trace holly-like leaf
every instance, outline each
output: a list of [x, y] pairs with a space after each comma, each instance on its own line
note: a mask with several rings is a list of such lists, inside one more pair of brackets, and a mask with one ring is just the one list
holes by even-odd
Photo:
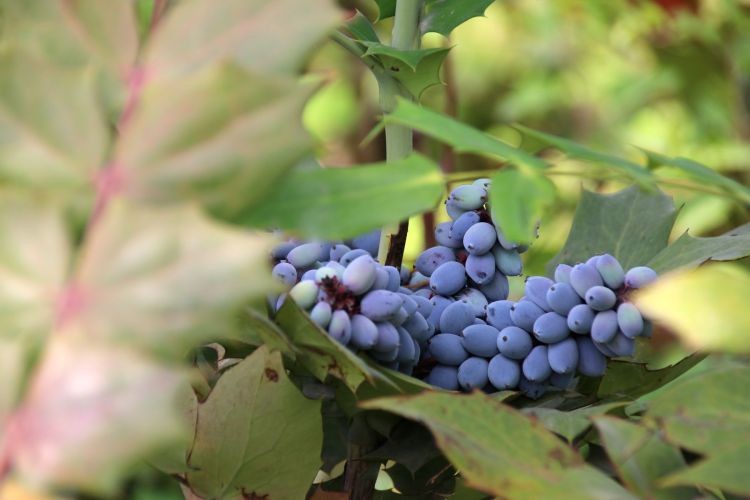
[[667, 326], [690, 347], [707, 351], [715, 351], [735, 353], [750, 353], [750, 312], [746, 306], [747, 298], [750, 294], [750, 272], [739, 266], [728, 264], [716, 264], [697, 269], [676, 272], [662, 277], [650, 286], [635, 295], [634, 300], [644, 315]]
[[428, 391], [414, 396], [383, 398], [360, 403], [364, 408], [385, 410], [422, 423], [432, 432], [438, 446], [466, 480], [468, 485], [489, 494], [511, 498], [633, 498], [630, 494], [609, 478], [586, 464], [580, 456], [537, 422], [527, 418], [515, 410], [481, 393], [463, 395], [434, 391]]
[[555, 136], [519, 125], [514, 126], [526, 135], [547, 146], [557, 148], [571, 158], [596, 163], [617, 171], [638, 184], [643, 188], [654, 189], [654, 175], [646, 168], [638, 164], [622, 158], [593, 150], [567, 139]]
[[442, 195], [444, 181], [436, 165], [424, 157], [416, 154], [392, 163], [364, 165], [351, 168], [320, 168], [295, 170], [286, 176], [267, 198], [257, 205], [250, 207], [239, 220], [245, 224], [261, 228], [276, 227], [309, 237], [318, 237], [330, 239], [347, 238], [434, 208]]
[[438, 48], [407, 50], [400, 50], [378, 42], [361, 42], [367, 49], [363, 57], [374, 57], [384, 69], [386, 73], [399, 82], [408, 90], [410, 94], [419, 99], [423, 92], [432, 86], [442, 84], [440, 76], [440, 69], [450, 48]]
[[664, 485], [692, 484], [723, 489], [741, 495], [750, 495], [750, 482], [744, 466], [750, 453], [750, 391], [750, 368], [742, 364], [729, 363], [676, 382], [647, 402], [646, 418], [648, 423], [660, 429], [667, 440], [695, 452], [703, 454], [705, 458], [686, 470], [677, 473], [663, 481]]
[[195, 441], [188, 460], [192, 470], [185, 476], [192, 491], [205, 498], [220, 498], [241, 496], [259, 498], [303, 498], [321, 464], [319, 457], [323, 439], [320, 402], [305, 398], [287, 376], [280, 354], [262, 347], [222, 375], [206, 401], [199, 406]]
[[483, 132], [478, 130], [440, 113], [435, 112], [401, 98], [395, 110], [385, 116], [385, 122], [397, 123], [417, 130], [435, 139], [450, 145], [460, 152], [480, 154], [503, 160], [519, 165], [542, 169], [546, 167], [546, 163], [541, 159], [527, 153]]
[[695, 498], [700, 492], [687, 488], [661, 488], [658, 483], [660, 478], [686, 467], [685, 461], [679, 449], [663, 441], [657, 433], [642, 426], [617, 418], [597, 415], [594, 419], [594, 424], [601, 438], [608, 455], [619, 477], [627, 487], [641, 498], [674, 499]]
[[136, 208], [121, 200], [113, 200], [86, 244], [74, 279], [75, 287], [69, 292], [73, 306], [63, 318], [62, 322], [76, 322], [90, 336], [141, 347], [160, 354], [180, 356], [201, 341], [212, 339], [237, 336], [241, 327], [233, 320], [249, 299], [274, 289], [267, 262], [269, 248], [272, 242], [270, 235], [248, 233], [220, 225], [204, 216], [196, 207], [179, 207], [164, 209]]
[[584, 190], [574, 216], [573, 224], [567, 240], [562, 250], [547, 266], [550, 275], [558, 263], [574, 264], [585, 261], [591, 256], [603, 253], [609, 253], [616, 257], [625, 269], [648, 263], [655, 255], [666, 247], [671, 229], [677, 214], [671, 199], [659, 191], [648, 193], [634, 186], [615, 193], [603, 195]]
[[526, 408], [522, 410], [524, 414], [538, 418], [544, 425], [549, 430], [561, 436], [568, 441], [572, 443], [575, 438], [591, 427], [592, 423], [590, 419], [592, 416], [605, 414], [615, 409], [623, 407], [627, 403], [619, 402], [615, 402], [594, 406], [590, 406], [569, 411], [563, 411], [553, 408], [540, 407], [534, 408]]
[[596, 393], [599, 398], [628, 398], [632, 399], [651, 392], [674, 380], [692, 368], [705, 358], [704, 354], [695, 353], [672, 365], [656, 370], [649, 369], [645, 363], [614, 360], [609, 361], [606, 373], [599, 383]]
[[180, 83], [148, 86], [118, 143], [113, 166], [123, 171], [124, 192], [131, 198], [152, 203], [171, 203], [182, 200], [198, 200], [219, 216], [233, 216], [273, 188], [281, 175], [308, 153], [311, 142], [300, 121], [301, 111], [310, 89], [290, 80], [271, 79], [250, 74], [236, 66], [213, 67]]
[[35, 189], [53, 190], [68, 189], [82, 190], [91, 186], [95, 171], [102, 165], [109, 141], [91, 76], [81, 72], [62, 69], [27, 53], [6, 48], [0, 52], [0, 178]]
[[447, 36], [458, 26], [468, 20], [475, 17], [483, 16], [486, 9], [492, 4], [494, 0], [427, 0], [425, 3], [423, 16], [420, 22], [420, 29], [421, 33], [435, 32]]
[[163, 367], [130, 350], [107, 347], [88, 338], [81, 340], [70, 331], [61, 331], [52, 340], [31, 383], [27, 396], [6, 427], [4, 463], [8, 464], [25, 479], [33, 483], [80, 489], [87, 492], [112, 495], [120, 480], [136, 462], [184, 438], [189, 432], [175, 406], [177, 396], [186, 379], [184, 373]]
[[188, 74], [211, 64], [223, 61], [231, 61], [260, 73], [292, 74], [299, 70], [310, 51], [337, 21], [338, 13], [334, 3], [327, 0], [313, 0], [306, 2], [302, 12], [298, 0], [226, 0], [218, 3], [211, 0], [196, 0], [188, 2], [181, 2], [173, 7], [158, 28], [148, 49], [144, 64], [149, 70], [151, 79], [182, 79]]
[[360, 12], [358, 10], [355, 15], [346, 23], [346, 28], [356, 40], [378, 43], [380, 40], [372, 24], [367, 17]]
[[675, 168], [688, 177], [704, 186], [715, 186], [731, 194], [746, 203], [750, 201], [750, 189], [742, 184], [732, 179], [721, 174], [717, 171], [695, 161], [685, 158], [678, 157], [674, 158], [663, 155], [649, 150], [641, 149], [647, 157], [650, 168], [667, 167]]
[[276, 316], [276, 321], [298, 349], [297, 360], [317, 378], [321, 381], [325, 381], [329, 375], [339, 378], [355, 394], [358, 387], [365, 381], [373, 382], [377, 380], [388, 382], [377, 370], [371, 367], [361, 358], [333, 339], [316, 325], [292, 300], [286, 300]]
[[395, 15], [396, 6], [397, 0], [375, 0], [376, 4], [378, 5], [379, 11], [378, 21], [392, 17]]
[[684, 267], [696, 267], [708, 261], [727, 261], [740, 259], [750, 255], [750, 223], [729, 231], [721, 236], [711, 237], [694, 237], [686, 233], [660, 252], [649, 261], [648, 265], [660, 273]]
[[492, 214], [493, 218], [501, 229], [507, 239], [511, 241], [528, 243], [534, 240], [536, 225], [547, 208], [555, 200], [555, 187], [547, 178], [534, 171], [521, 171], [511, 168], [506, 168], [493, 175], [489, 196]]

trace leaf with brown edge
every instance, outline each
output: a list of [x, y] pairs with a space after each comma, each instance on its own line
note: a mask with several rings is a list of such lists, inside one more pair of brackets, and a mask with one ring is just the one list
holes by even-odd
[[362, 408], [387, 411], [422, 423], [432, 432], [438, 446], [466, 480], [468, 485], [490, 494], [508, 498], [633, 498], [627, 491], [599, 471], [585, 464], [581, 456], [545, 429], [538, 421], [525, 417], [519, 412], [479, 392], [466, 395], [428, 391], [414, 396], [382, 398], [359, 403]]

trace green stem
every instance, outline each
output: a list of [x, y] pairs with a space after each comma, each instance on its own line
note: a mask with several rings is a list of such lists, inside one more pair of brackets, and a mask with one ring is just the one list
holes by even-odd
[[[419, 27], [420, 16], [422, 9], [422, 0], [397, 0], [391, 46], [400, 50], [413, 50], [418, 49], [420, 44]], [[385, 127], [386, 141], [386, 161], [390, 163], [402, 159], [413, 152], [413, 134], [411, 129], [397, 124], [387, 123]], [[390, 74], [375, 74], [379, 85], [380, 101], [381, 110], [386, 114], [391, 112], [395, 109], [398, 97], [413, 99]], [[399, 231], [398, 225], [383, 227], [380, 242], [378, 256], [379, 261], [387, 264], [399, 266], [403, 249], [391, 249], [392, 241]], [[397, 262], [389, 262], [389, 255], [398, 255]], [[398, 239], [405, 241], [405, 237]]]

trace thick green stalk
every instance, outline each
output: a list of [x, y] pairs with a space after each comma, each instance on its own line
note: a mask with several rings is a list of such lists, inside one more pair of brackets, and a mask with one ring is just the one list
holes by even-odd
[[[423, 0], [397, 0], [391, 44], [395, 49], [406, 50], [418, 49], [420, 44], [419, 23]], [[409, 155], [413, 150], [413, 134], [410, 128], [391, 123], [385, 125], [386, 143], [386, 158], [387, 162], [397, 161]], [[394, 110], [397, 102], [397, 97], [412, 98], [386, 70], [386, 74], [376, 75], [379, 84], [380, 102], [381, 110], [386, 114]], [[387, 259], [392, 240], [399, 231], [399, 225], [383, 227], [381, 236], [378, 255], [379, 261], [388, 264]], [[402, 249], [397, 254], [402, 255]]]

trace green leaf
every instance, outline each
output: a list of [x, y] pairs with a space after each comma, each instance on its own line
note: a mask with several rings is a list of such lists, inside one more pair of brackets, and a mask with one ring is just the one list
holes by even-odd
[[292, 300], [286, 300], [276, 316], [277, 322], [299, 351], [296, 359], [317, 378], [321, 381], [325, 381], [329, 374], [340, 379], [354, 393], [364, 381], [372, 382], [378, 379], [387, 381], [377, 370], [370, 367], [365, 361], [333, 339], [316, 325]]
[[61, 322], [79, 324], [87, 336], [140, 347], [162, 355], [181, 356], [201, 341], [229, 337], [239, 337], [236, 318], [249, 299], [268, 293], [275, 286], [268, 270], [268, 252], [273, 239], [267, 234], [254, 234], [220, 225], [208, 218], [195, 207], [181, 207], [158, 209], [131, 206], [121, 200], [113, 200], [87, 242], [80, 259], [74, 282], [76, 286], [68, 292], [73, 305]]
[[664, 442], [653, 430], [616, 418], [604, 416], [598, 416], [593, 419], [609, 458], [623, 483], [641, 498], [666, 499], [674, 499], [695, 498], [699, 493], [688, 488], [661, 489], [657, 483], [660, 478], [670, 473], [684, 468], [686, 463], [679, 449]]
[[485, 11], [493, 2], [493, 0], [427, 0], [425, 4], [423, 17], [420, 22], [420, 33], [437, 32], [447, 37], [455, 27], [474, 17], [483, 16]]
[[193, 470], [185, 476], [192, 490], [205, 498], [220, 498], [241, 496], [279, 498], [303, 498], [314, 478], [321, 463], [319, 456], [323, 438], [320, 402], [305, 398], [288, 378], [279, 353], [270, 353], [266, 347], [262, 347], [222, 375], [206, 401], [199, 406], [195, 442], [190, 454], [189, 463]]
[[546, 167], [546, 162], [485, 133], [442, 114], [435, 112], [404, 99], [400, 99], [395, 110], [385, 116], [385, 122], [396, 123], [413, 128], [427, 135], [452, 146], [459, 152], [482, 154], [496, 159], [499, 158], [518, 165], [542, 169]]
[[670, 232], [677, 213], [671, 199], [659, 191], [650, 193], [633, 186], [615, 193], [604, 195], [584, 190], [574, 216], [572, 227], [565, 245], [561, 251], [548, 265], [547, 269], [550, 275], [558, 263], [574, 264], [585, 261], [594, 254], [609, 253], [618, 259], [625, 269], [648, 263], [655, 255], [666, 247]]
[[736, 353], [750, 353], [750, 311], [747, 307], [747, 297], [750, 297], [750, 272], [739, 266], [730, 264], [716, 264], [696, 269], [676, 272], [661, 278], [635, 295], [634, 300], [641, 311], [648, 317], [667, 326], [689, 346], [700, 350]]
[[378, 5], [379, 11], [378, 21], [394, 16], [395, 14], [397, 0], [375, 0], [376, 4]]
[[339, 13], [333, 2], [326, 0], [313, 0], [306, 3], [302, 11], [298, 0], [226, 0], [219, 3], [209, 0], [195, 0], [188, 2], [181, 2], [172, 8], [155, 33], [146, 53], [144, 64], [153, 79], [181, 79], [190, 73], [217, 62], [230, 61], [263, 74], [291, 74], [298, 71], [313, 47], [337, 22]]
[[276, 227], [308, 237], [318, 237], [330, 239], [347, 238], [434, 208], [438, 202], [443, 190], [443, 179], [437, 167], [425, 157], [416, 154], [399, 161], [387, 164], [375, 164], [346, 168], [324, 168], [308, 170], [295, 170], [288, 174], [272, 193], [258, 205], [251, 207], [240, 219], [242, 223], [261, 228]]
[[706, 456], [704, 460], [698, 462], [692, 467], [663, 480], [665, 485], [693, 484], [724, 489], [742, 495], [750, 495], [750, 483], [748, 479], [746, 463], [750, 452], [750, 389], [750, 367], [737, 364], [727, 364], [676, 382], [649, 401], [646, 416], [647, 422], [663, 431], [666, 440]]
[[686, 233], [660, 252], [649, 261], [648, 265], [658, 272], [662, 273], [683, 267], [696, 267], [708, 261], [727, 261], [740, 259], [750, 255], [750, 223], [716, 237], [693, 237]]
[[514, 126], [524, 134], [533, 138], [547, 146], [556, 148], [563, 152], [571, 158], [598, 163], [617, 171], [644, 187], [650, 189], [654, 187], [654, 181], [653, 174], [646, 168], [638, 164], [613, 155], [607, 154], [592, 150], [567, 139], [562, 138], [531, 129], [520, 125]]
[[372, 24], [367, 17], [360, 12], [358, 10], [355, 15], [346, 23], [346, 29], [353, 35], [356, 40], [372, 42], [379, 42], [379, 38]]
[[656, 370], [649, 369], [646, 364], [629, 361], [610, 360], [608, 363], [607, 372], [600, 382], [597, 391], [597, 397], [602, 398], [628, 398], [632, 399], [651, 392], [667, 384], [692, 368], [706, 357], [701, 354], [693, 354], [672, 365]]
[[440, 391], [428, 391], [415, 396], [383, 398], [360, 403], [363, 408], [385, 410], [422, 423], [430, 429], [438, 446], [466, 480], [468, 485], [492, 495], [511, 498], [633, 498], [616, 483], [585, 463], [577, 453], [534, 421], [505, 405], [479, 392], [468, 395], [451, 394]]
[[280, 177], [308, 153], [311, 142], [301, 123], [302, 108], [311, 89], [286, 79], [271, 79], [251, 74], [236, 66], [227, 65], [212, 68], [178, 83], [147, 86], [135, 111], [119, 139], [113, 164], [123, 171], [125, 193], [131, 198], [152, 203], [171, 203], [184, 200], [198, 200], [218, 216], [232, 216], [272, 189]]
[[296, 356], [296, 348], [284, 332], [274, 323], [268, 319], [267, 315], [251, 309], [247, 310], [247, 326], [253, 336], [257, 336], [258, 340], [273, 350], [278, 350], [293, 360]]
[[650, 168], [656, 168], [662, 166], [676, 168], [689, 177], [704, 186], [715, 186], [722, 189], [743, 201], [747, 203], [750, 201], [750, 189], [742, 184], [732, 179], [722, 175], [716, 171], [704, 165], [690, 159], [678, 157], [673, 158], [651, 151], [639, 148], [646, 155]]
[[52, 328], [55, 321], [59, 298], [64, 290], [72, 257], [72, 246], [62, 211], [52, 203], [42, 198], [27, 199], [4, 192], [0, 200], [0, 297], [0, 337], [21, 339], [31, 345], [40, 344]]
[[114, 495], [120, 480], [142, 459], [184, 439], [189, 433], [174, 404], [186, 381], [185, 373], [163, 367], [130, 350], [107, 347], [88, 338], [80, 340], [66, 332], [53, 337], [35, 374], [25, 400], [6, 428], [11, 429], [12, 440], [6, 441], [5, 458], [10, 460], [14, 471], [27, 481], [110, 496]]
[[627, 403], [619, 402], [596, 405], [569, 411], [561, 411], [554, 408], [547, 408], [543, 407], [533, 408], [526, 408], [521, 411], [526, 415], [536, 417], [542, 422], [547, 429], [561, 436], [569, 442], [572, 443], [575, 438], [591, 427], [592, 423], [590, 417], [597, 415], [605, 414], [615, 409], [623, 407]]
[[555, 198], [555, 187], [547, 178], [534, 171], [523, 172], [516, 169], [506, 168], [492, 176], [492, 184], [489, 193], [492, 216], [505, 235], [511, 241], [529, 243], [535, 238], [535, 227], [545, 211]]
[[98, 103], [93, 80], [89, 74], [61, 69], [26, 52], [6, 50], [0, 51], [0, 179], [35, 189], [53, 190], [68, 189], [82, 190], [90, 188], [97, 169], [102, 165], [107, 151], [109, 139]]
[[400, 50], [378, 42], [360, 42], [367, 47], [364, 57], [372, 57], [377, 60], [387, 74], [398, 81], [414, 96], [418, 99], [427, 88], [443, 83], [440, 77], [440, 69], [450, 48], [439, 48], [408, 50]]

